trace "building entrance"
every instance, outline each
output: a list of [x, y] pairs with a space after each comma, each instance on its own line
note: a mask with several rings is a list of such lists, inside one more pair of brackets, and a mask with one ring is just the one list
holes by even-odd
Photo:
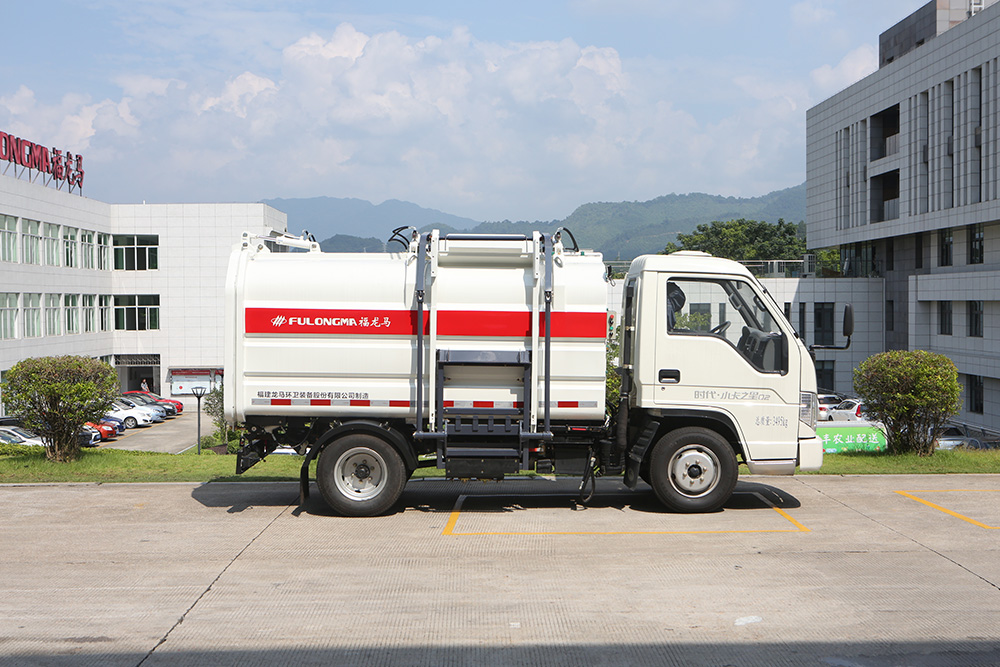
[[160, 354], [147, 354], [145, 355], [115, 355], [115, 365], [122, 391], [145, 390], [159, 394], [161, 393], [160, 378]]

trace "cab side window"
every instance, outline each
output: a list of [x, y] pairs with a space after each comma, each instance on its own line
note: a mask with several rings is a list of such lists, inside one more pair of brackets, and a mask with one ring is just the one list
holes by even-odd
[[667, 335], [694, 336], [710, 336], [724, 340], [738, 351], [740, 355], [758, 371], [780, 373], [787, 371], [787, 340], [762, 300], [747, 283], [735, 280], [674, 278], [667, 281]]

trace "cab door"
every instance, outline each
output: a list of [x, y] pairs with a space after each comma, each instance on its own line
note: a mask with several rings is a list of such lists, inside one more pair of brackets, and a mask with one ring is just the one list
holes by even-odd
[[700, 410], [707, 408], [725, 413], [733, 420], [753, 460], [796, 458], [800, 393], [798, 362], [790, 363], [793, 353], [788, 326], [782, 327], [782, 316], [768, 309], [770, 302], [751, 282], [739, 277], [708, 277], [658, 274], [654, 404], [661, 409]]

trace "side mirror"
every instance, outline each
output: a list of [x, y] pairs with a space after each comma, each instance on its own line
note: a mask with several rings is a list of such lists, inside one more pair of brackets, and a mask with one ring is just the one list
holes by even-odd
[[845, 305], [844, 315], [843, 332], [844, 337], [849, 338], [853, 335], [854, 329], [854, 316], [852, 303]]

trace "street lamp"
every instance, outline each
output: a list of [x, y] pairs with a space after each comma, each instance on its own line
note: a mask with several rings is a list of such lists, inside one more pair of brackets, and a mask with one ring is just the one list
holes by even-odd
[[197, 397], [197, 452], [199, 456], [201, 453], [201, 400], [206, 392], [206, 387], [202, 386], [196, 386], [192, 388], [192, 393]]

